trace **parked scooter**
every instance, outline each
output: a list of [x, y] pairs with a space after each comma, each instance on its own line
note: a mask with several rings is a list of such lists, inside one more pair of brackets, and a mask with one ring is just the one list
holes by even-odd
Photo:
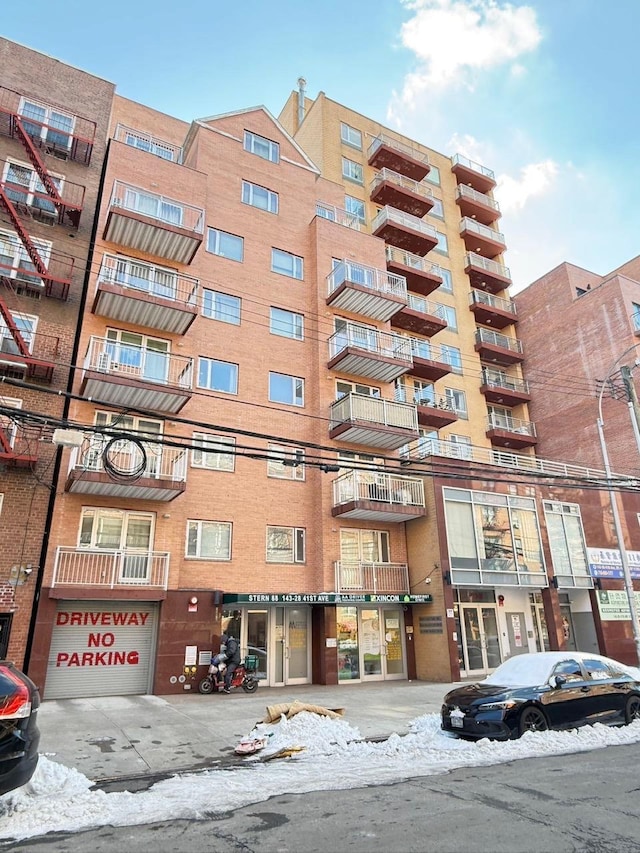
[[[237, 666], [233, 673], [230, 688], [234, 689], [240, 687], [247, 693], [252, 693], [257, 690], [259, 683], [255, 673], [258, 667], [258, 658], [254, 656], [246, 656], [243, 662]], [[198, 684], [198, 692], [205, 695], [217, 692], [221, 692], [224, 686], [224, 673], [226, 666], [223, 661], [216, 664], [212, 659], [208, 674]]]

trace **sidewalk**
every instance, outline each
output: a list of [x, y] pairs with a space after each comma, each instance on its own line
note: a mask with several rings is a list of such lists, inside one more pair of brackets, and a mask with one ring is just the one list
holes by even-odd
[[283, 688], [260, 688], [252, 696], [238, 690], [229, 695], [180, 694], [161, 697], [153, 695], [90, 698], [44, 701], [39, 712], [39, 725], [41, 732], [40, 753], [61, 764], [76, 769], [94, 782], [148, 775], [162, 775], [214, 766], [236, 759], [234, 748], [265, 715], [267, 706], [297, 700], [330, 708], [345, 708], [344, 719], [359, 731], [363, 738], [384, 739], [394, 732], [406, 735], [410, 721], [426, 713], [439, 713], [443, 696], [453, 685], [412, 681], [336, 686], [308, 685]]

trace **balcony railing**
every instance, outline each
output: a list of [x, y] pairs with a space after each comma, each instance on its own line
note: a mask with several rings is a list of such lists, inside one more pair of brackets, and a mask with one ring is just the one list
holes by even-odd
[[197, 301], [199, 283], [197, 279], [176, 271], [153, 265], [145, 262], [107, 254], [103, 258], [99, 274], [99, 281], [116, 284], [134, 291], [141, 291], [164, 300], [170, 300], [186, 306], [195, 306]]
[[128, 127], [122, 124], [118, 124], [115, 133], [115, 139], [128, 145], [155, 155], [163, 159], [180, 164], [182, 161], [182, 148], [145, 132]]
[[[184, 483], [186, 478], [188, 450], [181, 448], [167, 447], [147, 440], [142, 436], [137, 436], [144, 450], [144, 460], [137, 444], [124, 439], [115, 443], [109, 450], [109, 463], [120, 472], [139, 472], [142, 467], [140, 477], [159, 480], [168, 480], [178, 483]], [[69, 471], [79, 468], [84, 471], [101, 473], [105, 472], [104, 457], [105, 449], [112, 437], [89, 432], [85, 437], [85, 443], [80, 447], [74, 447], [70, 456]]]
[[344, 260], [337, 264], [327, 278], [329, 296], [345, 282], [359, 285], [386, 296], [390, 295], [400, 299], [407, 299], [407, 285], [405, 277], [375, 268], [354, 263]]
[[452, 157], [452, 162], [453, 166], [458, 165], [458, 164], [470, 170], [478, 173], [478, 174], [495, 182], [495, 173], [486, 167], [459, 154], [457, 154]]
[[59, 546], [56, 551], [52, 587], [69, 586], [82, 586], [96, 588], [120, 589], [136, 587], [167, 589], [168, 582], [170, 553], [166, 552], [139, 550], [120, 550]]
[[344, 209], [328, 204], [321, 202], [316, 202], [316, 215], [320, 217], [357, 231], [361, 230], [362, 221], [356, 215], [349, 212]]
[[395, 399], [399, 402], [410, 402], [418, 406], [427, 406], [439, 409], [446, 412], [456, 413], [451, 400], [446, 397], [439, 396], [433, 391], [419, 390], [405, 384], [398, 384], [395, 390]]
[[382, 183], [388, 182], [393, 184], [398, 187], [409, 191], [424, 198], [433, 200], [433, 191], [421, 182], [416, 181], [388, 168], [382, 168], [374, 177], [370, 185], [370, 191], [372, 195]]
[[469, 296], [469, 305], [481, 304], [502, 311], [516, 315], [516, 306], [513, 300], [495, 296], [488, 292], [474, 289]]
[[522, 344], [520, 340], [483, 328], [484, 329], [476, 329], [475, 339], [477, 344], [486, 344], [505, 349], [515, 353], [522, 354], [523, 350]]
[[361, 501], [373, 501], [405, 507], [425, 507], [424, 483], [421, 478], [402, 477], [386, 473], [375, 473], [367, 471], [352, 471], [342, 475], [333, 481], [333, 502], [335, 507], [347, 503]]
[[482, 372], [482, 383], [495, 388], [518, 393], [519, 394], [529, 394], [529, 383], [525, 380], [509, 377], [498, 371], [494, 371], [483, 367]]
[[511, 278], [510, 271], [508, 267], [500, 263], [482, 256], [474, 252], [467, 252], [465, 255], [465, 266], [472, 266], [482, 268], [489, 274], [499, 275], [502, 278]]
[[459, 198], [467, 199], [490, 208], [496, 212], [496, 214], [500, 212], [500, 210], [498, 202], [489, 196], [463, 184], [459, 184], [456, 190], [456, 197]]
[[431, 239], [437, 244], [438, 240], [437, 232], [435, 227], [413, 215], [401, 212], [389, 206], [386, 206], [381, 209], [372, 222], [372, 231], [374, 232], [381, 228], [387, 223], [392, 223], [411, 230]]
[[394, 246], [386, 245], [386, 257], [387, 263], [395, 263], [412, 268], [419, 272], [436, 276], [442, 277], [442, 271], [439, 265], [428, 260], [423, 257]]
[[135, 345], [122, 343], [105, 338], [91, 337], [84, 364], [85, 369], [120, 377], [133, 378], [141, 381], [179, 389], [190, 390], [192, 386], [193, 358], [173, 355], [169, 353]]
[[183, 229], [202, 235], [204, 231], [204, 210], [195, 206], [117, 181], [115, 181], [111, 199], [111, 208], [118, 208], [154, 219], [165, 225]]
[[409, 593], [409, 577], [407, 564], [342, 561], [338, 561], [334, 563], [335, 575], [335, 587], [337, 593], [358, 592], [376, 594]]
[[343, 396], [331, 405], [331, 429], [343, 423], [353, 421], [368, 422], [394, 428], [417, 431], [418, 427], [416, 409], [414, 405], [353, 393]]
[[497, 230], [482, 224], [469, 217], [463, 217], [460, 223], [460, 232], [466, 231], [470, 232], [491, 242], [496, 243], [505, 244], [505, 239], [503, 234]]
[[530, 422], [514, 417], [496, 413], [490, 413], [487, 420], [487, 430], [500, 430], [532, 437], [536, 438], [536, 432], [534, 423]]
[[346, 327], [333, 334], [329, 339], [329, 346], [330, 358], [332, 359], [348, 348], [363, 350], [374, 355], [393, 359], [408, 365], [412, 363], [411, 347], [409, 338], [354, 323], [347, 323]]
[[446, 310], [444, 305], [433, 302], [423, 297], [408, 293], [408, 308], [424, 314], [436, 317], [445, 322], [447, 322]]
[[387, 134], [382, 133], [373, 140], [368, 149], [367, 155], [370, 160], [380, 147], [387, 147], [396, 151], [402, 155], [422, 163], [428, 166], [429, 162], [428, 155], [422, 153], [412, 146], [397, 139]]

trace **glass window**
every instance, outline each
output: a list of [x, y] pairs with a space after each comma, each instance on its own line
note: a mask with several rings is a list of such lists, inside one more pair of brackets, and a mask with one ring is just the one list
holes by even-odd
[[244, 130], [244, 149], [249, 152], [269, 161], [279, 163], [279, 144], [267, 139], [252, 132]]
[[452, 293], [453, 289], [452, 275], [450, 271], [444, 268], [440, 268], [440, 273], [442, 277], [442, 283], [440, 286], [440, 291]]
[[267, 463], [267, 473], [268, 477], [283, 479], [302, 481], [305, 479], [304, 452], [302, 448], [270, 443], [268, 445], [269, 457]]
[[365, 385], [344, 380], [338, 380], [336, 383], [336, 400], [348, 394], [352, 393], [379, 398], [381, 395], [380, 388]]
[[448, 254], [448, 243], [446, 235], [440, 232], [436, 231], [438, 242], [434, 250], [435, 251], [444, 254]]
[[440, 219], [444, 219], [444, 214], [443, 205], [441, 199], [434, 199], [434, 204], [432, 208], [429, 212], [429, 215]]
[[425, 178], [425, 180], [435, 185], [440, 185], [440, 172], [438, 167], [431, 165], [430, 171]]
[[270, 563], [305, 563], [305, 530], [301, 528], [267, 526], [266, 535], [266, 561]]
[[303, 258], [281, 250], [272, 248], [272, 259], [271, 268], [273, 272], [300, 280], [303, 280]]
[[203, 521], [191, 521], [187, 521], [186, 557], [213, 560], [231, 560], [231, 540], [232, 524], [227, 522]]
[[202, 310], [203, 316], [219, 321], [236, 325], [240, 325], [241, 307], [241, 302], [240, 298], [212, 290], [204, 288]]
[[304, 406], [304, 379], [298, 377], [290, 376], [273, 372], [269, 372], [269, 401], [302, 407]]
[[304, 320], [303, 315], [288, 310], [271, 307], [270, 312], [270, 332], [273, 334], [297, 340], [304, 340]]
[[465, 393], [456, 389], [446, 388], [445, 393], [448, 402], [453, 409], [460, 418], [467, 419], [468, 417], [466, 399]]
[[[32, 315], [12, 313], [11, 315], [13, 322], [17, 328], [29, 352], [31, 352], [34, 336], [38, 321], [38, 317]], [[16, 355], [20, 354], [20, 350], [3, 316], [0, 314], [0, 353], [4, 353]]]
[[347, 563], [358, 563], [363, 562], [386, 563], [390, 562], [390, 554], [389, 533], [385, 531], [360, 529], [341, 529], [340, 534], [340, 561]]
[[279, 199], [278, 194], [261, 186], [246, 181], [242, 181], [242, 203], [250, 205], [274, 214], [278, 214]]
[[342, 161], [342, 176], [359, 184], [364, 184], [364, 174], [362, 165], [343, 156]]
[[362, 132], [343, 122], [341, 122], [341, 141], [351, 146], [360, 150], [362, 149]]
[[543, 504], [551, 554], [555, 575], [561, 578], [563, 585], [574, 586], [573, 577], [588, 577], [590, 573], [579, 505], [546, 501]]
[[32, 121], [23, 121], [23, 126], [27, 134], [33, 137], [40, 138], [57, 148], [70, 149], [72, 142], [72, 136], [75, 120], [72, 115], [64, 114], [51, 107], [24, 100], [20, 108], [20, 114], [26, 119], [32, 119]]
[[455, 450], [454, 454], [456, 458], [467, 459], [472, 459], [472, 445], [470, 437], [453, 434], [449, 435], [447, 440], [450, 445], [455, 446]]
[[462, 360], [461, 351], [459, 348], [448, 345], [441, 345], [441, 354], [442, 360], [451, 366], [453, 373], [462, 374]]
[[632, 316], [632, 322], [634, 331], [640, 331], [640, 305], [632, 302], [632, 307], [633, 311]]
[[447, 331], [457, 331], [457, 320], [455, 308], [445, 305], [441, 305], [443, 317], [447, 322]]
[[192, 443], [191, 462], [192, 467], [221, 471], [234, 471], [235, 465], [235, 438], [227, 436], [208, 434], [194, 431]]
[[198, 383], [198, 387], [233, 394], [237, 394], [238, 377], [238, 365], [203, 357], [199, 357]]
[[365, 202], [349, 195], [345, 195], [345, 210], [349, 213], [357, 217], [360, 221], [364, 222], [366, 221], [365, 206]]
[[208, 228], [207, 241], [207, 251], [219, 256], [241, 262], [243, 261], [243, 256], [244, 244], [243, 238], [214, 228]]

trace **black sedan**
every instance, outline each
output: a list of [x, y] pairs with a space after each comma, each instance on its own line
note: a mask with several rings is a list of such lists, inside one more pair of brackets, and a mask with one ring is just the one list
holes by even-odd
[[441, 713], [443, 729], [464, 738], [488, 738], [505, 740], [519, 737], [528, 731], [561, 730], [594, 723], [615, 724], [630, 723], [640, 718], [640, 670], [599, 655], [576, 652], [544, 652], [514, 656], [507, 660], [482, 682], [459, 686], [445, 696]]
[[38, 761], [38, 750], [40, 734], [37, 724], [37, 711], [40, 704], [40, 697], [36, 685], [12, 663], [0, 660], [0, 796], [27, 783], [35, 771]]

